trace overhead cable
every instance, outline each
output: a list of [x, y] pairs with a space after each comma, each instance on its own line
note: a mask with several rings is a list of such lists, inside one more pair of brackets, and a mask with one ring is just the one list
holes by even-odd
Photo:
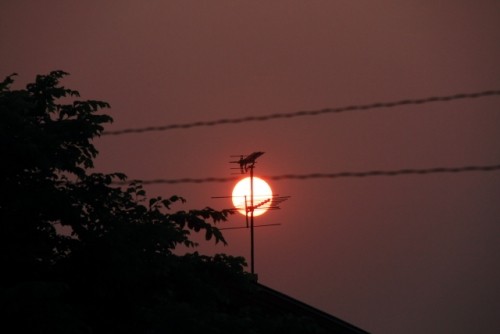
[[436, 96], [424, 98], [399, 100], [400, 101], [381, 102], [369, 104], [353, 105], [349, 106], [329, 108], [317, 110], [310, 110], [285, 113], [279, 113], [257, 116], [250, 116], [238, 118], [228, 118], [209, 121], [199, 121], [187, 123], [171, 124], [160, 126], [153, 126], [138, 128], [131, 128], [119, 130], [107, 131], [103, 132], [102, 135], [118, 135], [149, 132], [156, 131], [165, 131], [177, 129], [187, 129], [197, 127], [205, 127], [226, 124], [235, 124], [248, 122], [265, 121], [275, 119], [279, 119], [309, 116], [316, 116], [331, 113], [338, 113], [354, 111], [361, 111], [384, 108], [389, 108], [407, 105], [417, 105], [438, 102], [446, 102], [463, 99], [471, 99], [497, 95], [500, 95], [500, 90], [489, 90], [475, 93], [463, 93], [445, 96]]
[[[348, 172], [326, 173], [292, 174], [288, 174], [272, 176], [263, 176], [265, 179], [278, 181], [288, 179], [302, 180], [315, 179], [359, 178], [382, 176], [420, 175], [451, 173], [476, 172], [487, 172], [500, 170], [500, 164], [496, 165], [469, 166], [453, 167], [440, 167], [416, 169], [382, 170], [376, 170], [360, 172]], [[239, 178], [234, 176], [232, 177], [218, 177], [196, 178], [163, 179], [143, 180], [135, 180], [120, 182], [116, 184], [125, 184], [139, 181], [143, 184], [171, 184], [194, 183], [218, 183], [235, 181]]]

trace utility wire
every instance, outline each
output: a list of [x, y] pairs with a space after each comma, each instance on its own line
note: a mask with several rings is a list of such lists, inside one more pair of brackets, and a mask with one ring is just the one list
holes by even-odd
[[[418, 175], [425, 175], [441, 173], [484, 172], [495, 171], [500, 170], [500, 164], [496, 165], [469, 166], [455, 167], [441, 167], [417, 169], [383, 170], [376, 170], [361, 172], [349, 172], [327, 173], [293, 174], [288, 174], [273, 176], [264, 176], [264, 178], [277, 181], [287, 179], [303, 180], [312, 179], [325, 179], [348, 178], [356, 178], [382, 176]], [[189, 178], [141, 180], [141, 184], [170, 184], [193, 183], [217, 183], [236, 181], [238, 177], [209, 177], [205, 178]], [[117, 182], [117, 184], [126, 184], [138, 181], [136, 180], [130, 180], [132, 181]]]
[[103, 132], [102, 135], [119, 135], [135, 133], [139, 133], [157, 131], [165, 131], [177, 129], [185, 129], [197, 127], [205, 127], [226, 124], [234, 124], [259, 121], [266, 121], [276, 119], [290, 118], [308, 116], [316, 116], [331, 113], [338, 113], [354, 111], [359, 111], [394, 107], [408, 105], [417, 105], [438, 102], [446, 102], [463, 99], [471, 99], [497, 95], [500, 95], [500, 90], [491, 90], [473, 93], [464, 93], [445, 96], [438, 96], [415, 99], [408, 99], [397, 101], [385, 102], [381, 102], [369, 104], [355, 105], [306, 111], [300, 111], [288, 113], [280, 113], [258, 116], [250, 116], [238, 118], [228, 118], [209, 121], [200, 121], [188, 123], [171, 124], [160, 126], [152, 126], [140, 128], [132, 128]]

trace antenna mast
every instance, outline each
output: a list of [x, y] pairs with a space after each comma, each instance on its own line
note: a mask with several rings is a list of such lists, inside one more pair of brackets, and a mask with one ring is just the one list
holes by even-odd
[[[254, 264], [255, 260], [254, 251], [254, 227], [268, 226], [281, 225], [279, 224], [270, 224], [254, 226], [254, 210], [265, 206], [268, 209], [279, 209], [279, 204], [289, 198], [289, 196], [278, 196], [272, 195], [272, 198], [263, 201], [257, 204], [254, 201], [254, 169], [257, 158], [264, 154], [264, 152], [257, 151], [247, 156], [241, 155], [235, 157], [239, 157], [239, 160], [229, 162], [237, 164], [240, 166], [231, 169], [238, 169], [240, 174], [245, 174], [249, 172], [250, 176], [250, 205], [248, 205], [247, 196], [244, 196], [244, 206], [246, 223], [246, 227], [234, 227], [222, 228], [219, 230], [228, 229], [250, 228], [250, 270], [252, 275], [256, 278]], [[212, 197], [215, 198], [228, 198], [226, 197]], [[250, 225], [248, 217], [250, 214]]]
[[251, 274], [255, 275], [254, 262], [254, 212], [255, 208], [254, 203], [254, 174], [253, 172], [257, 158], [265, 153], [257, 151], [245, 157], [241, 156], [238, 162], [241, 174], [243, 174], [250, 170], [250, 208], [247, 208], [247, 203], [245, 197], [246, 216], [248, 216], [248, 211], [250, 211], [250, 256]]

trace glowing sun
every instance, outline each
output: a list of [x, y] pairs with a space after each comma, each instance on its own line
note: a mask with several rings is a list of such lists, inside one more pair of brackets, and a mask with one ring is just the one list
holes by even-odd
[[[263, 180], [255, 176], [253, 179], [254, 210], [254, 216], [258, 216], [264, 214], [271, 203], [272, 199], [272, 191], [270, 186]], [[234, 188], [232, 194], [232, 202], [236, 209], [243, 215], [245, 215], [245, 206], [249, 211], [251, 207], [251, 191], [250, 177], [246, 177], [238, 182]], [[246, 207], [245, 204], [245, 198], [246, 200]]]

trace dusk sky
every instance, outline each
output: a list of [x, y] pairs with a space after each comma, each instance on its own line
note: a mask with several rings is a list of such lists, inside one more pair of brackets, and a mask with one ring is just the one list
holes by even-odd
[[[114, 122], [107, 131], [302, 111], [500, 89], [500, 0], [305, 1], [46, 1], [3, 0], [0, 4], [0, 77], [18, 72], [14, 88], [22, 88], [37, 75], [60, 69], [71, 73], [62, 84], [81, 92], [82, 98], [109, 101]], [[375, 334], [466, 333], [495, 333], [500, 329], [500, 171], [466, 173], [268, 181], [275, 193], [290, 197], [279, 209], [255, 218], [256, 224], [282, 224], [255, 229], [255, 270], [262, 283]], [[96, 172], [124, 172], [132, 179], [161, 179], [231, 177], [230, 156], [265, 151], [258, 160], [254, 175], [262, 177], [289, 174], [329, 173], [500, 164], [500, 95], [480, 98], [233, 124], [104, 136], [94, 142], [101, 153], [96, 161]], [[176, 205], [174, 210], [210, 207], [220, 209], [232, 207], [230, 199], [214, 199], [213, 196], [229, 196], [236, 182], [210, 182], [195, 184], [148, 184], [149, 196], [183, 195], [188, 203]], [[229, 246], [203, 242], [198, 251], [205, 254], [225, 253], [250, 257], [249, 230], [224, 230]], [[244, 216], [235, 213], [222, 227], [244, 226]]]

